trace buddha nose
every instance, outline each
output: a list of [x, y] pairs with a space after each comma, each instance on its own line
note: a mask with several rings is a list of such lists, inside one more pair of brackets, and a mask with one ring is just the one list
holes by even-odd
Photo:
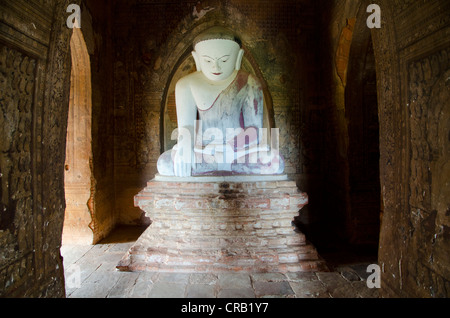
[[214, 66], [215, 70], [220, 71], [221, 69], [220, 64], [219, 66], [219, 61], [216, 60], [214, 63]]

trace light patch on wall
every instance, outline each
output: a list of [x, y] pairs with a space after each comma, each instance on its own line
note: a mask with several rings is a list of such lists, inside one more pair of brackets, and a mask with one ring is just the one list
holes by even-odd
[[209, 12], [213, 10], [214, 10], [214, 8], [207, 6], [208, 7], [203, 7], [202, 3], [200, 1], [194, 6], [193, 13], [193, 17], [197, 20], [201, 19], [203, 17]]
[[336, 54], [336, 70], [338, 75], [342, 82], [343, 86], [346, 86], [347, 78], [348, 64], [353, 34], [354, 27], [356, 22], [356, 18], [347, 18], [347, 24], [342, 31], [340, 37]]

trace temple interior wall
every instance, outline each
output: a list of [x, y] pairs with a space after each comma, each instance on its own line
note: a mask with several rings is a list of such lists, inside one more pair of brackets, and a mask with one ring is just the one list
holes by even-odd
[[[240, 34], [254, 70], [266, 83], [272, 107], [274, 125], [280, 129], [281, 152], [286, 159], [286, 173], [310, 199], [298, 221], [319, 251], [333, 248], [336, 242], [364, 243], [364, 225], [379, 234], [379, 242], [375, 245], [383, 272], [382, 295], [388, 296], [441, 297], [449, 294], [449, 150], [448, 116], [450, 5], [447, 1], [380, 1], [382, 28], [370, 30], [370, 37], [365, 27], [367, 1], [237, 1], [181, 1], [177, 4], [154, 0], [134, 1], [84, 0], [81, 6], [83, 13], [82, 30], [89, 54], [92, 86], [92, 150], [90, 211], [94, 244], [119, 225], [147, 225], [151, 222], [133, 204], [133, 198], [156, 173], [156, 166], [168, 129], [164, 129], [165, 98], [175, 70], [190, 52], [192, 39], [204, 29], [218, 23], [232, 28]], [[0, 113], [0, 191], [0, 296], [64, 297], [64, 279], [60, 248], [66, 208], [64, 183], [67, 125], [69, 113], [71, 64], [70, 41], [72, 31], [66, 27], [66, 7], [77, 0], [0, 1], [0, 89], [2, 98]], [[379, 129], [379, 153], [380, 213], [366, 217], [356, 212], [351, 179], [353, 168], [364, 161], [350, 157], [356, 129], [358, 96], [349, 95], [348, 87], [360, 88], [361, 82], [354, 79], [375, 70]], [[371, 57], [362, 66], [358, 64], [358, 55]]]
[[[447, 114], [449, 105], [447, 97], [448, 91], [448, 60], [449, 4], [438, 1], [424, 3], [416, 1], [378, 1], [381, 8], [382, 28], [371, 30], [376, 68], [380, 150], [381, 224], [378, 258], [382, 268], [383, 296], [418, 297], [448, 297], [448, 256], [443, 256], [443, 251], [448, 249], [448, 199], [439, 200], [448, 190], [448, 182], [442, 182], [441, 173], [449, 177], [443, 162], [448, 160], [448, 133]], [[323, 3], [324, 16], [322, 22], [322, 34], [330, 39], [321, 51], [326, 54], [322, 59], [327, 61], [321, 74], [327, 74], [323, 82], [326, 88], [324, 97], [331, 110], [329, 125], [333, 128], [329, 131], [334, 137], [335, 167], [329, 167], [335, 172], [332, 186], [338, 189], [335, 202], [351, 216], [351, 200], [348, 195], [350, 191], [348, 150], [349, 144], [348, 101], [342, 76], [340, 63], [351, 63], [351, 57], [345, 58], [345, 49], [339, 50], [345, 43], [339, 35], [350, 34], [353, 48], [358, 44], [357, 39], [361, 39], [361, 29], [352, 25], [353, 19], [361, 16], [361, 10], [365, 11], [369, 2], [361, 2], [360, 6], [351, 1], [336, 1], [333, 6]]]

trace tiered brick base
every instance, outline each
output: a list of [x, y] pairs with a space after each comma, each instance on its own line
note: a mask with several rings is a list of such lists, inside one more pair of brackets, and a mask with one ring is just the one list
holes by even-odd
[[141, 208], [153, 222], [117, 265], [118, 270], [129, 271], [195, 272], [243, 271], [248, 272], [284, 272], [325, 270], [325, 265], [312, 245], [306, 241], [305, 236], [294, 229], [292, 222], [299, 211], [308, 201], [307, 195], [298, 191], [294, 181], [281, 181], [231, 182], [225, 177], [219, 182], [173, 182], [152, 180], [135, 198], [135, 205]]

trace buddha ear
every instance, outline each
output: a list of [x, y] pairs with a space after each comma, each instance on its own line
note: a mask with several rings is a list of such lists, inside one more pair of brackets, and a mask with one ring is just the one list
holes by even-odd
[[244, 51], [245, 50], [241, 49], [240, 50], [237, 57], [236, 64], [236, 70], [240, 71], [239, 70], [241, 69], [242, 61], [244, 55]]
[[201, 71], [201, 66], [200, 62], [199, 57], [196, 51], [192, 51], [192, 55], [194, 59], [198, 73], [199, 72]]

